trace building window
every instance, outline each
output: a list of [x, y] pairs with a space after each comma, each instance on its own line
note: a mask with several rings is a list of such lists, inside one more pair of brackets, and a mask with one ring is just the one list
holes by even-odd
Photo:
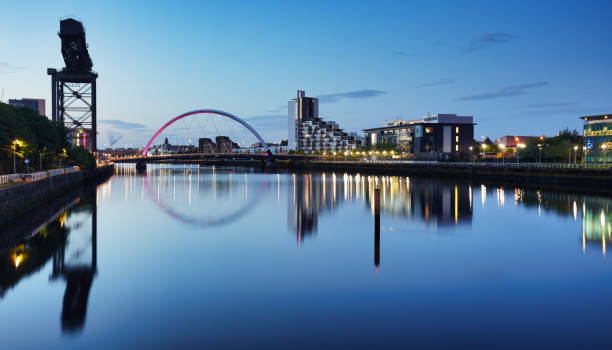
[[427, 127], [425, 129], [425, 133], [431, 133], [432, 129], [433, 128]]
[[455, 130], [458, 135], [459, 132], [459, 127], [455, 127], [457, 128]]
[[460, 151], [459, 150], [459, 145], [456, 145], [455, 148], [456, 152]]
[[459, 141], [459, 136], [455, 136], [457, 137], [455, 139], [458, 144]]

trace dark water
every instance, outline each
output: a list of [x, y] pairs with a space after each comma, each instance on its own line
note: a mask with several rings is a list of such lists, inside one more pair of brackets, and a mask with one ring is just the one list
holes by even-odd
[[[411, 177], [389, 177], [323, 173], [291, 174], [262, 173], [247, 169], [150, 166], [147, 176], [136, 175], [133, 165], [118, 166], [116, 175], [90, 193], [80, 193], [38, 213], [37, 217], [3, 227], [5, 234], [24, 231], [22, 242], [5, 240], [0, 257], [0, 343], [3, 349], [184, 348], [390, 348], [446, 346], [495, 347], [588, 347], [608, 345], [611, 332], [612, 265], [605, 251], [612, 238], [610, 198]], [[379, 184], [381, 208], [379, 236], [375, 229], [374, 188]]]

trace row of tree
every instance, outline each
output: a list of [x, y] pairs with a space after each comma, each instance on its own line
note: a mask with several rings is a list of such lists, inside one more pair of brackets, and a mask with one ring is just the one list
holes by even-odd
[[[558, 133], [556, 136], [548, 137], [542, 137], [526, 144], [524, 148], [518, 148], [518, 155], [521, 161], [530, 162], [581, 162], [583, 155], [583, 137], [575, 130], [571, 130], [566, 128]], [[502, 152], [509, 153], [517, 152], [510, 148], [502, 149], [487, 137], [484, 142], [480, 143], [475, 141], [473, 146], [474, 154], [478, 155], [482, 153], [498, 153]]]
[[24, 172], [44, 170], [61, 166], [77, 165], [81, 167], [88, 167], [93, 164], [94, 158], [89, 152], [81, 147], [75, 147], [67, 141], [67, 129], [60, 123], [51, 121], [46, 117], [40, 115], [35, 111], [26, 107], [14, 106], [0, 102], [0, 173]]

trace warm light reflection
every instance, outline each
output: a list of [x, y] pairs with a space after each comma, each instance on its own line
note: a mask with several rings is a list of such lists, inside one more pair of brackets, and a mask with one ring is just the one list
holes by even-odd
[[16, 254], [14, 257], [14, 264], [15, 268], [17, 268], [19, 267], [21, 263], [23, 258], [23, 254]]

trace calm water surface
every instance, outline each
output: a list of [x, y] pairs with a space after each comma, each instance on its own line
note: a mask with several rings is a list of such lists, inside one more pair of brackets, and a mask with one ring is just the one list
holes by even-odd
[[[23, 231], [19, 239], [5, 240], [0, 253], [0, 334], [3, 349], [181, 348], [190, 347], [231, 348], [378, 348], [447, 345], [514, 347], [523, 346], [589, 347], [608, 343], [611, 326], [612, 265], [605, 251], [612, 238], [610, 198], [411, 177], [390, 177], [335, 173], [262, 173], [251, 169], [186, 166], [149, 166], [147, 175], [136, 175], [134, 165], [117, 165], [117, 174], [91, 192], [74, 195], [32, 217], [0, 229], [11, 236]], [[379, 235], [375, 226], [374, 189], [379, 184], [381, 207]]]

